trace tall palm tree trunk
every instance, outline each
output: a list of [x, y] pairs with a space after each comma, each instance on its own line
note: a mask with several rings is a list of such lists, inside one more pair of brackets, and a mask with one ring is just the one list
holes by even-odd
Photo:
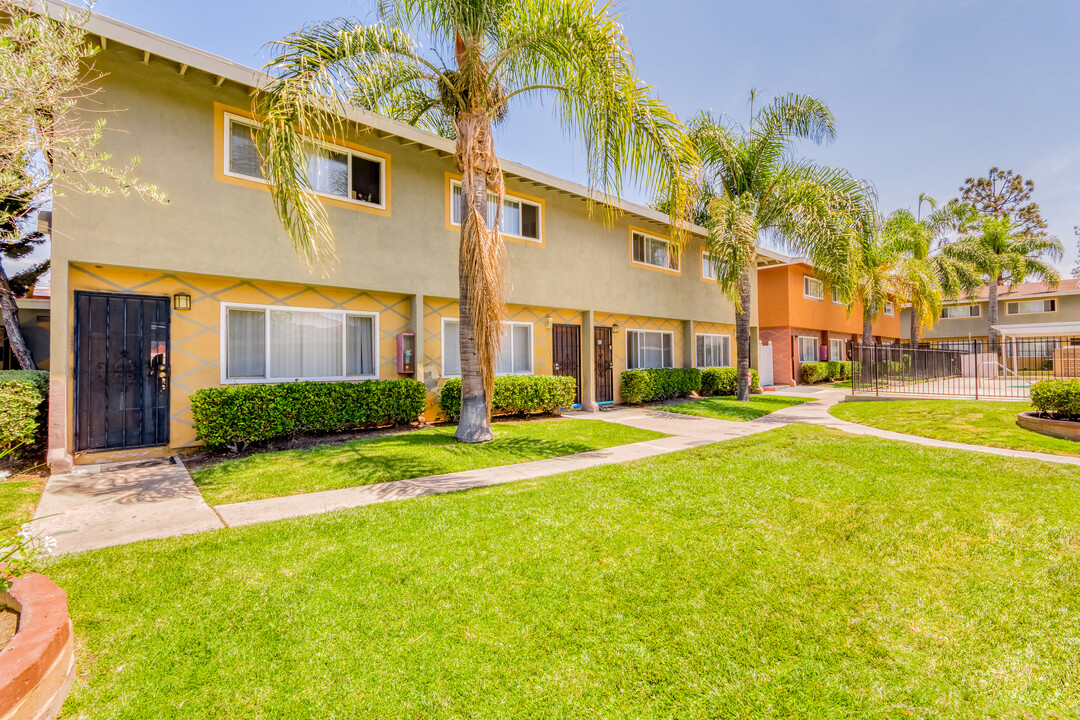
[[993, 277], [988, 286], [988, 341], [991, 346], [996, 345], [1000, 339], [1000, 333], [994, 327], [998, 322], [998, 286], [1001, 278]]
[[920, 338], [919, 327], [920, 324], [918, 318], [915, 301], [913, 301], [911, 306], [910, 329], [910, 346], [914, 348], [918, 347]]
[[873, 332], [872, 328], [874, 313], [874, 309], [871, 304], [866, 304], [863, 309], [863, 322], [862, 341], [863, 345], [873, 345]]
[[750, 396], [749, 374], [750, 364], [750, 320], [751, 286], [750, 268], [744, 268], [738, 284], [739, 310], [736, 314], [737, 375], [738, 373], [737, 400], [742, 401], [748, 401]]
[[37, 365], [23, 335], [18, 315], [18, 306], [4, 270], [0, 265], [0, 316], [2, 316], [5, 331], [14, 355], [19, 362], [22, 369], [27, 370], [36, 369]]
[[455, 122], [458, 135], [456, 159], [463, 176], [461, 200], [461, 227], [459, 249], [459, 346], [462, 387], [461, 413], [455, 437], [461, 442], [474, 443], [490, 441], [493, 437], [490, 425], [490, 404], [505, 315], [502, 276], [504, 248], [499, 229], [500, 207], [496, 208], [493, 227], [488, 227], [487, 198], [489, 190], [502, 197], [502, 174], [494, 150], [490, 117], [484, 111], [462, 112]]

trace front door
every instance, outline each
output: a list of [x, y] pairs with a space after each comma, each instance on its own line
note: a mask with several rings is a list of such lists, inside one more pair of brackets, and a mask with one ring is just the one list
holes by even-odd
[[557, 376], [569, 376], [576, 379], [576, 387], [575, 404], [579, 404], [581, 400], [581, 359], [580, 325], [556, 324], [553, 328], [553, 373]]
[[76, 450], [126, 448], [167, 444], [169, 437], [169, 400], [170, 310], [168, 297], [138, 296], [113, 293], [75, 292], [75, 344], [74, 429]]
[[594, 327], [595, 355], [595, 390], [597, 403], [613, 402], [614, 397], [613, 386], [613, 365], [612, 342], [612, 331], [610, 327]]

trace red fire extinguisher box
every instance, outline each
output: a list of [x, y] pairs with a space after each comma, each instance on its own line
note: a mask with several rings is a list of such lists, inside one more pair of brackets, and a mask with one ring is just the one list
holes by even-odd
[[397, 342], [396, 354], [397, 366], [397, 372], [401, 374], [413, 374], [415, 371], [415, 334], [410, 332], [403, 332], [397, 334], [396, 338]]

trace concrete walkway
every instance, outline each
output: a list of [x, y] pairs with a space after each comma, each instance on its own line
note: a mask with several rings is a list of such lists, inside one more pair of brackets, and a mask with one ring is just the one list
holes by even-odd
[[199, 532], [224, 527], [216, 514], [205, 502], [184, 466], [167, 462], [149, 462], [106, 469], [84, 466], [72, 473], [50, 477], [37, 507], [31, 529], [36, 534], [50, 535], [57, 540], [56, 553], [74, 552], [145, 540]]
[[829, 408], [845, 399], [845, 390], [797, 387], [776, 392], [815, 401], [787, 408], [750, 422], [733, 422], [641, 408], [620, 408], [596, 414], [570, 412], [569, 417], [596, 419], [664, 433], [669, 437], [556, 458], [379, 484], [208, 507], [182, 463], [141, 464], [98, 472], [86, 470], [50, 478], [37, 509], [34, 530], [57, 538], [57, 552], [72, 552], [144, 540], [316, 514], [439, 493], [456, 492], [645, 458], [764, 432], [784, 425], [805, 423], [834, 428], [852, 434], [878, 437], [927, 446], [1080, 466], [1080, 458], [955, 443], [892, 432], [843, 421], [829, 414]]

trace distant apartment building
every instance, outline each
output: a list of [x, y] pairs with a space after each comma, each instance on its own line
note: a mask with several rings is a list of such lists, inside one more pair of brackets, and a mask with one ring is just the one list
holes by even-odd
[[[998, 326], [1006, 336], [1026, 338], [1024, 351], [1034, 353], [1039, 350], [1038, 343], [1046, 345], [1041, 354], [1050, 355], [1053, 348], [1080, 338], [1080, 279], [1062, 279], [1057, 287], [1042, 283], [1024, 283], [1011, 287], [1002, 285], [998, 289]], [[989, 288], [982, 288], [974, 297], [948, 301], [944, 304], [934, 325], [921, 333], [921, 340], [931, 342], [940, 347], [968, 347], [972, 341], [987, 341], [989, 334], [988, 303]], [[903, 338], [910, 342], [910, 308], [902, 308], [901, 315]]]
[[[767, 355], [771, 348], [773, 382], [779, 385], [798, 384], [802, 363], [826, 360], [848, 361], [848, 342], [860, 342], [862, 335], [862, 306], [858, 302], [850, 306], [842, 301], [838, 293], [827, 286], [806, 258], [794, 258], [785, 263], [760, 267], [757, 274], [759, 295], [758, 318], [760, 341]], [[901, 336], [899, 309], [891, 300], [881, 311], [872, 326], [874, 343], [898, 343]]]

